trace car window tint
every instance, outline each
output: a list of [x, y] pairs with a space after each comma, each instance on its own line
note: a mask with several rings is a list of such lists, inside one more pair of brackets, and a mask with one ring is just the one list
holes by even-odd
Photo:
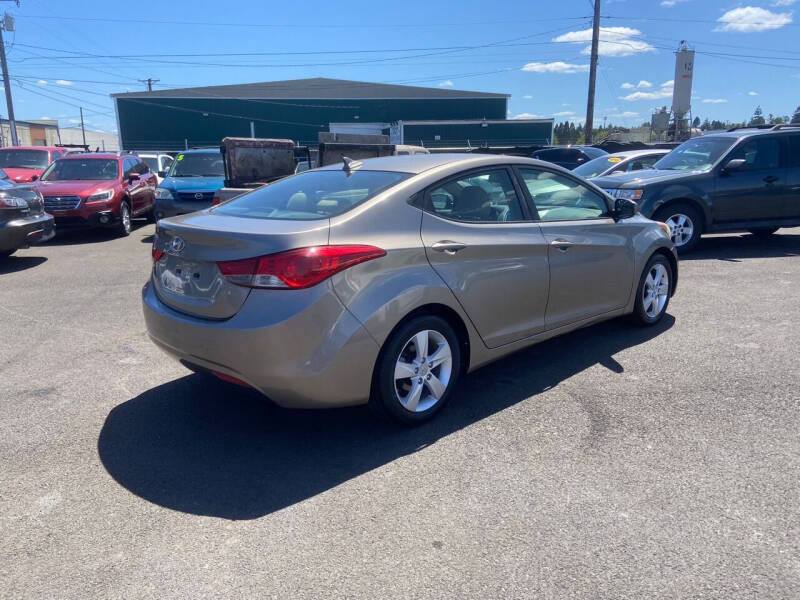
[[542, 170], [526, 169], [521, 169], [520, 172], [524, 183], [529, 192], [541, 221], [550, 221], [596, 219], [607, 215], [608, 209], [605, 199], [600, 195], [568, 177]]
[[788, 136], [788, 151], [789, 153], [787, 162], [789, 167], [796, 168], [800, 168], [800, 135]]
[[161, 158], [162, 164], [162, 166], [161, 170], [165, 171], [169, 169], [173, 162], [173, 158], [166, 156], [165, 156]]
[[578, 151], [574, 149], [554, 149], [550, 150], [543, 150], [536, 153], [535, 158], [546, 161], [555, 162], [576, 162], [580, 155]]
[[434, 213], [446, 218], [468, 222], [503, 222], [523, 220], [521, 206], [513, 184], [507, 170], [502, 168], [484, 171], [474, 172], [457, 179], [452, 179], [432, 189], [429, 195], [431, 208]]
[[150, 168], [148, 164], [144, 161], [140, 159], [137, 163], [135, 167], [135, 172], [142, 174], [146, 174], [150, 172]]
[[136, 165], [136, 161], [130, 158], [126, 158], [123, 162], [123, 177], [128, 178], [133, 171]]
[[730, 159], [744, 159], [746, 162], [744, 170], [753, 171], [771, 169], [775, 169], [780, 167], [780, 142], [778, 138], [774, 137], [756, 137], [740, 144], [731, 154]]

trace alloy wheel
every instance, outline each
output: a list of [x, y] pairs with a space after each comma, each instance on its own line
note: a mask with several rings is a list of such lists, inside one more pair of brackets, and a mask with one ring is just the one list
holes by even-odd
[[692, 238], [694, 231], [694, 224], [691, 218], [684, 214], [678, 213], [668, 218], [665, 222], [670, 228], [672, 241], [676, 247], [680, 247], [686, 244]]
[[121, 207], [121, 214], [120, 216], [122, 223], [123, 228], [126, 232], [130, 232], [131, 228], [131, 219], [130, 212], [126, 204], [123, 203]]
[[656, 262], [651, 268], [645, 280], [642, 292], [642, 304], [645, 314], [651, 319], [657, 317], [663, 311], [668, 299], [669, 291], [669, 275], [664, 265]]
[[451, 380], [453, 361], [450, 345], [444, 335], [434, 330], [424, 330], [417, 333], [405, 343], [396, 362], [394, 373], [395, 394], [401, 405], [410, 412], [423, 412], [437, 404], [444, 394]]

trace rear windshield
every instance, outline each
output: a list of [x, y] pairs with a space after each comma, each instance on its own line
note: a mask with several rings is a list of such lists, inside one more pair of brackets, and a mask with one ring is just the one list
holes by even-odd
[[117, 159], [95, 159], [91, 158], [81, 159], [70, 159], [56, 160], [43, 174], [41, 178], [42, 181], [81, 180], [110, 180], [117, 179], [119, 174]]
[[412, 176], [407, 173], [376, 171], [355, 171], [349, 174], [339, 169], [333, 170], [310, 171], [280, 180], [223, 204], [213, 209], [213, 213], [241, 217], [267, 219], [312, 220], [340, 215], [381, 192]]
[[44, 150], [5, 149], [4, 149], [0, 151], [0, 167], [42, 169], [46, 167], [49, 163], [48, 151]]
[[169, 177], [224, 177], [224, 167], [222, 154], [218, 152], [204, 152], [202, 153], [194, 153], [178, 154], [168, 174]]

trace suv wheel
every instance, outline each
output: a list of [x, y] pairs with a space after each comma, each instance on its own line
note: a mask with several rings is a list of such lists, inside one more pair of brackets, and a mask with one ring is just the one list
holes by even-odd
[[374, 376], [370, 407], [379, 417], [387, 417], [404, 424], [416, 424], [429, 420], [447, 403], [457, 383], [460, 373], [460, 347], [455, 332], [445, 320], [436, 316], [420, 316], [409, 321], [392, 334], [384, 345]]
[[637, 323], [647, 326], [654, 325], [660, 321], [666, 312], [669, 302], [672, 283], [672, 268], [668, 259], [661, 254], [656, 254], [650, 258], [642, 273], [636, 294], [636, 300], [632, 317]]
[[749, 232], [753, 235], [757, 237], [767, 237], [777, 232], [779, 228], [775, 227], [776, 228], [764, 228], [750, 229]]
[[16, 248], [11, 250], [4, 250], [0, 251], [0, 259], [3, 259], [9, 257], [16, 252]]
[[128, 236], [131, 231], [131, 214], [129, 206], [127, 202], [123, 201], [120, 206], [120, 212], [118, 228], [118, 233], [122, 236]]
[[680, 252], [688, 252], [696, 246], [701, 236], [703, 221], [702, 216], [697, 209], [690, 205], [681, 203], [668, 206], [658, 210], [653, 216], [654, 220], [666, 223], [671, 229], [671, 237], [676, 249]]

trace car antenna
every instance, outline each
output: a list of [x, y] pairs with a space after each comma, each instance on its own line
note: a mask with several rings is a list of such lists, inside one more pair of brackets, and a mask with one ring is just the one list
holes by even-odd
[[342, 157], [343, 163], [343, 169], [348, 175], [352, 174], [353, 170], [361, 166], [363, 164], [360, 162], [345, 156]]

